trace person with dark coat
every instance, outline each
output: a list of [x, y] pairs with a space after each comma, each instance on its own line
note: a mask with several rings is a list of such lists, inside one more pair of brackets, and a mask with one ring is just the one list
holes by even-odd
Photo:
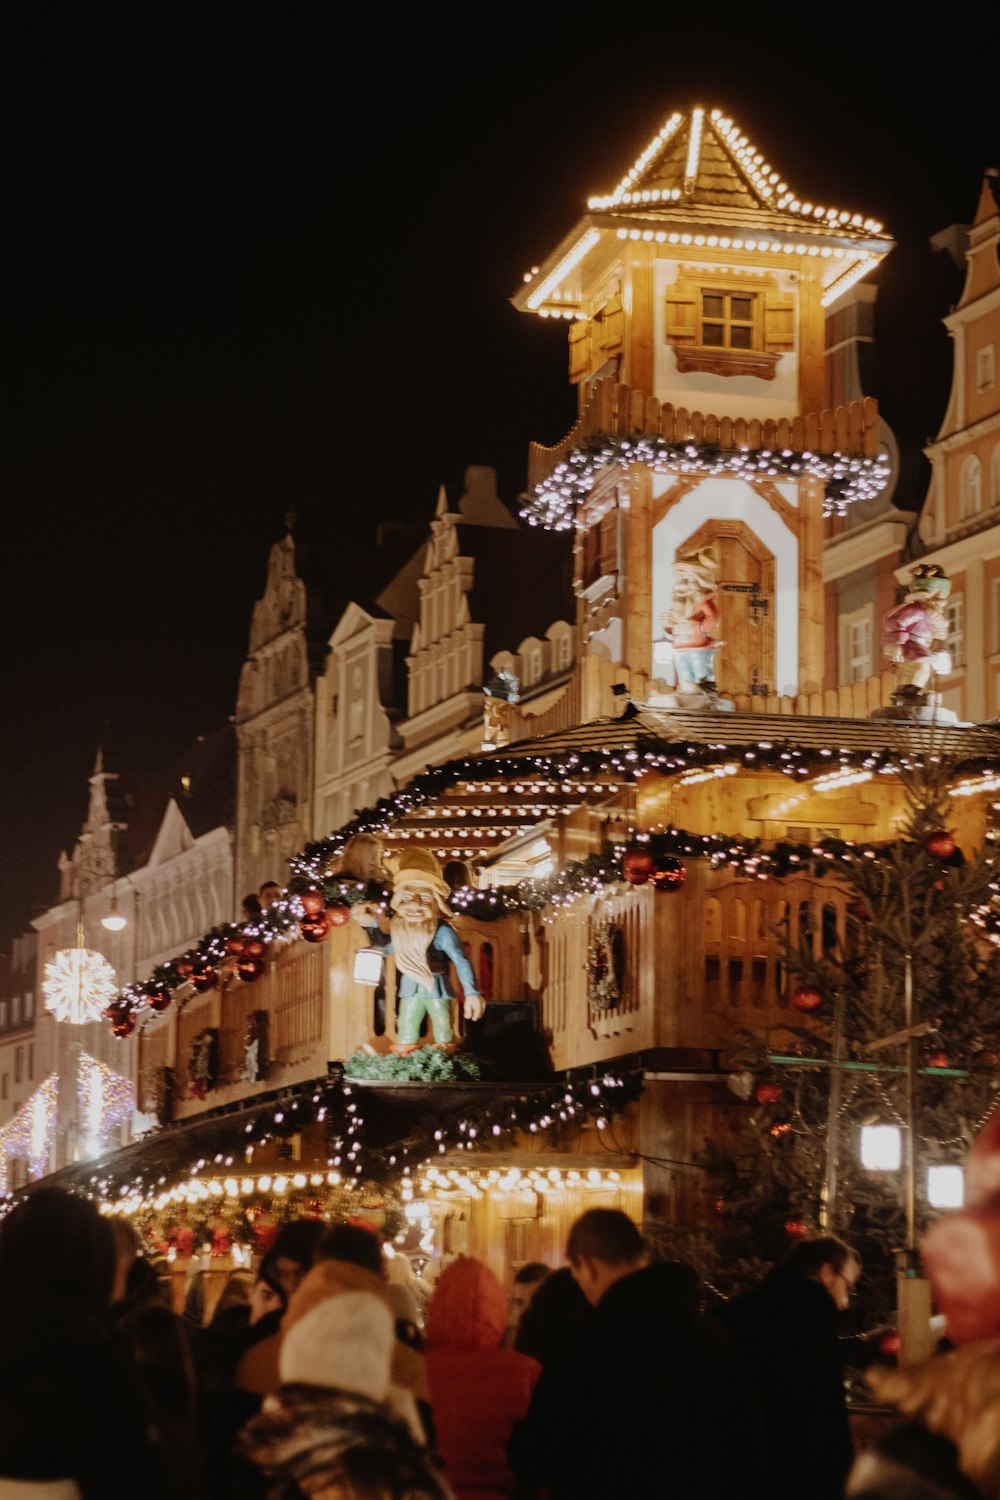
[[156, 1294], [132, 1304], [117, 1320], [114, 1344], [127, 1355], [145, 1385], [161, 1438], [169, 1500], [209, 1500], [209, 1487], [197, 1411], [198, 1384], [192, 1349], [192, 1332], [187, 1321], [161, 1300]]
[[236, 1375], [245, 1356], [259, 1343], [277, 1333], [287, 1305], [287, 1296], [270, 1253], [260, 1264], [245, 1303], [220, 1310], [205, 1328], [194, 1328], [193, 1353], [198, 1374], [197, 1397], [199, 1428], [206, 1457], [208, 1479], [214, 1496], [223, 1498], [229, 1494], [230, 1455], [240, 1429], [260, 1408], [260, 1395], [241, 1388]]
[[53, 1186], [34, 1189], [0, 1222], [0, 1320], [4, 1353], [0, 1365], [0, 1479], [53, 1488], [62, 1480], [62, 1493], [92, 1500], [163, 1500], [167, 1493], [161, 1435], [140, 1376], [112, 1345], [109, 1311], [115, 1272], [115, 1244], [109, 1223], [88, 1200]]
[[568, 1266], [550, 1272], [538, 1288], [519, 1320], [514, 1340], [514, 1350], [531, 1356], [544, 1366], [566, 1349], [567, 1341], [576, 1340], [584, 1323], [590, 1320], [593, 1310]]
[[679, 1262], [648, 1262], [647, 1248], [635, 1223], [619, 1210], [593, 1209], [582, 1215], [571, 1228], [566, 1253], [574, 1276], [594, 1310], [562, 1352], [548, 1359], [536, 1384], [527, 1418], [516, 1426], [507, 1452], [525, 1493], [566, 1500], [628, 1496], [630, 1500], [667, 1496], [672, 1500], [724, 1500], [761, 1495], [763, 1442], [760, 1419], [745, 1367], [721, 1326], [700, 1313], [700, 1281], [692, 1266]]
[[811, 1500], [840, 1500], [853, 1457], [842, 1365], [838, 1345], [839, 1312], [845, 1310], [862, 1267], [855, 1250], [834, 1235], [800, 1240], [760, 1283], [718, 1308], [714, 1313], [740, 1348], [750, 1372], [764, 1418], [774, 1493], [808, 1492]]

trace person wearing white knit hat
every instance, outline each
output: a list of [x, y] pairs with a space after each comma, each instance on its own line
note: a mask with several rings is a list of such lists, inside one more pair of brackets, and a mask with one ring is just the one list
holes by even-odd
[[267, 1495], [308, 1495], [320, 1500], [346, 1495], [376, 1495], [382, 1500], [456, 1500], [432, 1455], [415, 1441], [412, 1431], [390, 1405], [391, 1368], [395, 1341], [395, 1322], [385, 1299], [367, 1291], [346, 1291], [323, 1298], [290, 1325], [284, 1334], [279, 1355], [280, 1389], [265, 1399], [260, 1414], [244, 1427], [234, 1457], [237, 1470], [248, 1463], [265, 1476]]
[[279, 1356], [279, 1372], [282, 1383], [321, 1386], [348, 1392], [376, 1402], [384, 1402], [388, 1392], [395, 1331], [392, 1313], [384, 1302], [367, 1292], [348, 1292], [326, 1298], [290, 1327], [283, 1340]]

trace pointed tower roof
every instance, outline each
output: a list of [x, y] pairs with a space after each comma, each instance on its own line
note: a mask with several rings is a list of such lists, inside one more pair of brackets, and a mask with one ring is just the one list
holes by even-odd
[[980, 196], [974, 220], [973, 227], [977, 227], [996, 217], [998, 212], [996, 193], [997, 182], [1000, 177], [1000, 169], [990, 168], [985, 171], [981, 187]]
[[606, 258], [608, 240], [631, 238], [675, 245], [817, 256], [823, 258], [823, 286], [834, 296], [876, 264], [894, 245], [880, 223], [855, 212], [815, 203], [795, 192], [722, 110], [697, 107], [670, 116], [610, 194], [589, 198], [587, 214], [541, 264], [525, 276], [523, 287], [510, 299], [519, 310], [573, 318], [578, 290]]

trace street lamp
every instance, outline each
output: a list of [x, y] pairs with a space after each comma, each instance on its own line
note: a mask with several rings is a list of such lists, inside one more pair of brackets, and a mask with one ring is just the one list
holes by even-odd
[[127, 917], [117, 909], [117, 890], [115, 885], [112, 889], [112, 901], [110, 910], [101, 920], [101, 925], [110, 932], [118, 932], [124, 929], [127, 924]]

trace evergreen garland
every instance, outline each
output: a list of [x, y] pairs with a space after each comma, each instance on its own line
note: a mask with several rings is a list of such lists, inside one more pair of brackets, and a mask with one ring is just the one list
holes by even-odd
[[451, 1053], [432, 1045], [427, 1045], [411, 1053], [399, 1055], [393, 1053], [381, 1055], [361, 1050], [354, 1052], [344, 1063], [345, 1076], [353, 1080], [399, 1082], [404, 1081], [445, 1082], [481, 1079], [481, 1069], [476, 1059], [469, 1054], [458, 1051]]

